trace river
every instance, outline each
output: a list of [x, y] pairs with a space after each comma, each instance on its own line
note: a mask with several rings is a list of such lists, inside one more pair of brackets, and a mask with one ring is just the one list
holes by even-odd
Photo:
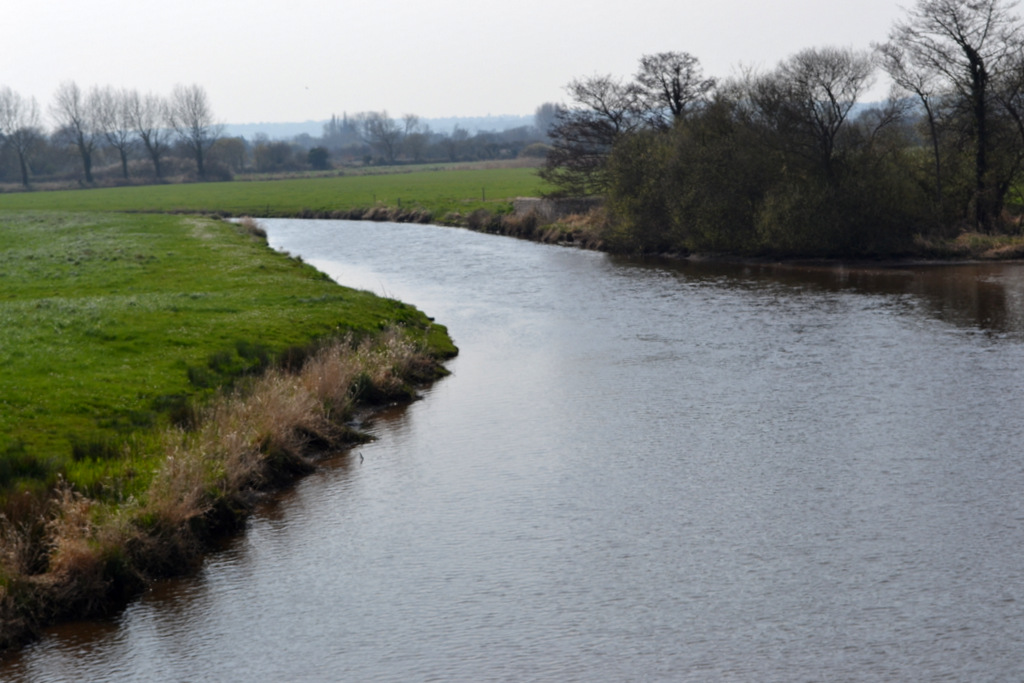
[[1024, 666], [1024, 266], [1017, 264], [883, 268], [762, 266], [640, 261], [433, 226], [268, 219], [269, 241], [350, 285], [408, 301], [447, 325], [461, 351], [445, 377], [410, 406], [380, 415], [370, 429], [379, 439], [332, 461], [253, 517], [246, 532], [209, 557], [195, 576], [161, 583], [111, 621], [63, 625], [0, 667], [4, 681], [389, 681], [1022, 680]]

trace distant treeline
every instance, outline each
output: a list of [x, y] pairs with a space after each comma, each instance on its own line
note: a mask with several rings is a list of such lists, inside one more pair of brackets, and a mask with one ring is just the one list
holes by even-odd
[[[632, 81], [606, 76], [577, 79], [567, 86], [574, 105], [561, 111], [550, 132], [553, 148], [541, 173], [565, 195], [605, 195], [609, 214], [606, 242], [613, 248], [640, 252], [721, 251], [734, 253], [841, 256], [889, 255], [906, 250], [917, 235], [948, 237], [963, 231], [1019, 232], [1024, 153], [1024, 27], [1003, 0], [920, 0], [890, 32], [889, 41], [868, 51], [827, 47], [801, 50], [768, 73], [750, 73], [725, 81], [704, 77], [698, 59], [682, 51], [644, 56]], [[894, 85], [888, 101], [868, 107], [858, 104], [880, 68], [889, 75]]]
[[502, 131], [478, 131], [472, 134], [457, 125], [451, 132], [435, 133], [412, 113], [395, 120], [384, 111], [334, 116], [323, 127], [322, 136], [303, 134], [288, 140], [273, 140], [259, 133], [251, 138], [226, 136], [201, 85], [177, 86], [168, 97], [108, 86], [84, 90], [74, 82], [64, 82], [56, 92], [47, 112], [51, 126], [46, 129], [38, 101], [0, 86], [0, 182], [19, 183], [27, 187], [46, 182], [80, 182], [87, 185], [161, 181], [167, 179], [227, 180], [240, 173], [274, 173], [329, 169], [342, 166], [505, 159], [527, 156], [543, 157], [547, 149], [545, 131], [557, 108], [549, 103], [537, 108], [536, 124]]

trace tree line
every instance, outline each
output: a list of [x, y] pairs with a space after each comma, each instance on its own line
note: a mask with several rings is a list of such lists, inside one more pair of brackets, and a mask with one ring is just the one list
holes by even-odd
[[555, 105], [545, 104], [538, 108], [534, 125], [516, 127], [501, 131], [478, 131], [473, 133], [457, 124], [450, 132], [433, 131], [430, 126], [415, 114], [407, 114], [395, 119], [385, 111], [360, 112], [351, 116], [347, 114], [335, 115], [324, 125], [322, 137], [318, 140], [303, 140], [304, 136], [299, 136], [294, 142], [314, 142], [328, 151], [334, 159], [361, 162], [365, 165], [380, 164], [471, 161], [516, 158], [522, 156], [543, 157], [546, 152], [544, 144], [549, 121], [545, 116]]
[[13, 155], [23, 185], [29, 186], [35, 167], [41, 167], [51, 174], [58, 173], [68, 160], [67, 152], [73, 152], [79, 161], [82, 181], [93, 184], [96, 159], [104, 152], [112, 153], [118, 160], [123, 178], [129, 178], [129, 161], [140, 148], [151, 165], [153, 176], [158, 180], [164, 177], [168, 158], [176, 151], [192, 159], [199, 179], [206, 179], [210, 151], [221, 135], [222, 127], [216, 121], [205, 90], [200, 85], [176, 86], [168, 98], [153, 94], [142, 95], [136, 90], [96, 87], [86, 92], [72, 80], [59, 85], [49, 109], [54, 128], [49, 134], [43, 129], [40, 108], [35, 98], [26, 98], [6, 86], [0, 88], [0, 139], [7, 162]]
[[[606, 238], [613, 248], [635, 251], [713, 251], [831, 255], [893, 254], [907, 249], [916, 235], [952, 236], [962, 231], [1019, 232], [1024, 176], [1024, 27], [1006, 0], [919, 0], [891, 30], [887, 41], [866, 50], [830, 47], [803, 49], [765, 73], [749, 71], [725, 81], [704, 76], [698, 59], [684, 51], [644, 55], [632, 80], [601, 76], [573, 80], [567, 88], [573, 104], [561, 109], [551, 128], [552, 147], [541, 173], [562, 195], [605, 195], [610, 221]], [[880, 70], [889, 75], [893, 87], [885, 102], [866, 104], [861, 101]]]
[[540, 126], [526, 126], [498, 132], [482, 131], [472, 134], [457, 125], [451, 133], [436, 133], [417, 116], [409, 113], [396, 120], [383, 111], [331, 116], [319, 138], [304, 133], [289, 140], [272, 140], [262, 133], [249, 138], [225, 136], [225, 126], [217, 120], [206, 91], [199, 85], [177, 85], [168, 96], [109, 86], [84, 89], [71, 80], [60, 85], [47, 109], [49, 130], [44, 127], [44, 117], [36, 98], [25, 98], [9, 87], [0, 87], [0, 180], [19, 180], [26, 188], [39, 179], [77, 179], [88, 186], [97, 182], [98, 171], [107, 182], [160, 181], [170, 177], [225, 181], [240, 172], [268, 173], [331, 169], [337, 165], [362, 165], [514, 158], [518, 156], [544, 156], [545, 131], [555, 105], [547, 104], [538, 109]]

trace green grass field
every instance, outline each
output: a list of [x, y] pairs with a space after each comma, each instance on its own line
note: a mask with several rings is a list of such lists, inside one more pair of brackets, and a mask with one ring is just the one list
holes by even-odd
[[451, 212], [467, 213], [482, 207], [496, 211], [516, 196], [536, 196], [545, 189], [534, 168], [495, 168], [489, 169], [418, 170], [405, 173], [397, 172], [375, 175], [352, 175], [339, 177], [120, 187], [46, 192], [0, 193], [0, 210], [46, 210], [215, 213], [237, 216], [295, 216], [304, 212], [323, 213], [379, 206], [424, 209], [439, 218]]
[[539, 194], [542, 187], [532, 168], [460, 169], [333, 177], [146, 186], [0, 194], [0, 508], [0, 650], [20, 642], [54, 619], [84, 616], [143, 588], [150, 579], [186, 569], [217, 529], [230, 530], [251, 510], [254, 489], [282, 484], [309, 467], [314, 450], [339, 448], [357, 438], [346, 423], [358, 405], [410, 397], [409, 383], [438, 376], [438, 361], [457, 352], [445, 329], [406, 304], [340, 286], [302, 261], [270, 250], [253, 226], [237, 225], [199, 214], [267, 216], [334, 215], [383, 208], [383, 215], [415, 214], [439, 221], [452, 214], [466, 216], [482, 208], [495, 215], [505, 213], [515, 196]]
[[[184, 402], [224, 384], [239, 373], [256, 369], [284, 349], [347, 330], [373, 332], [391, 322], [413, 320], [425, 326], [424, 315], [402, 304], [341, 288], [301, 262], [275, 253], [227, 223], [168, 213], [286, 216], [347, 211], [378, 206], [428, 211], [436, 218], [483, 208], [499, 214], [515, 196], [536, 195], [543, 188], [533, 168], [466, 168], [422, 170], [336, 177], [141, 186], [0, 194], [0, 412], [0, 495], [23, 485], [49, 485], [58, 471], [84, 491], [130, 467], [110, 456], [127, 442], [158, 430]], [[442, 332], [430, 341], [443, 346], [451, 343]]]
[[429, 323], [423, 314], [401, 303], [339, 286], [311, 267], [267, 248], [264, 243], [226, 222], [187, 216], [0, 211], [0, 418], [0, 493], [19, 483], [45, 482], [59, 469], [83, 491], [126, 464], [111, 457], [126, 439], [146, 437], [188, 398], [204, 393], [290, 347], [308, 345], [311, 339], [352, 331], [372, 333], [393, 322], [410, 322], [425, 329]]

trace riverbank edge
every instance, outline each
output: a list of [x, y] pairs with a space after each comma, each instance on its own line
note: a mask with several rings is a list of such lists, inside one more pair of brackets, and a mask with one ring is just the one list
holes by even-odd
[[[315, 470], [319, 461], [344, 452], [370, 439], [359, 427], [381, 409], [417, 401], [421, 389], [449, 374], [443, 363], [459, 353], [445, 327], [423, 316], [425, 326], [397, 322], [370, 335], [345, 334], [329, 339], [312, 337], [305, 348], [294, 347], [260, 374], [247, 377], [189, 409], [187, 420], [161, 434], [163, 460], [144, 501], [132, 499], [117, 505], [87, 498], [61, 481], [48, 499], [36, 501], [25, 519], [0, 519], [0, 658], [39, 637], [44, 628], [63, 621], [114, 615], [156, 580], [188, 573], [224, 538], [242, 531], [256, 504]], [[43, 562], [43, 571], [25, 569]], [[245, 227], [260, 237], [258, 226]]]
[[952, 239], [916, 238], [911, 249], [899, 253], [870, 255], [855, 257], [834, 257], [780, 252], [761, 254], [744, 254], [725, 252], [626, 252], [609, 248], [604, 236], [608, 219], [601, 207], [578, 213], [569, 213], [548, 221], [535, 212], [469, 217], [461, 217], [455, 222], [446, 221], [441, 224], [538, 242], [601, 251], [618, 255], [668, 259], [679, 261], [733, 263], [757, 265], [780, 264], [799, 266], [897, 267], [1024, 261], [1024, 235], [993, 235], [965, 232]]
[[[427, 224], [467, 229], [477, 232], [628, 256], [653, 257], [687, 261], [756, 264], [784, 263], [793, 265], [902, 266], [1024, 261], [1024, 235], [992, 235], [964, 231], [955, 238], [942, 239], [918, 237], [911, 248], [900, 253], [871, 255], [856, 257], [834, 257], [780, 252], [761, 254], [744, 254], [725, 252], [626, 252], [610, 248], [604, 236], [608, 226], [608, 217], [600, 205], [577, 212], [568, 212], [552, 217], [532, 208], [522, 209], [513, 205], [525, 199], [540, 201], [535, 198], [520, 198], [495, 210], [478, 209], [468, 213], [449, 213], [439, 217], [424, 209], [378, 205], [371, 207], [330, 211], [306, 209], [288, 214], [276, 213], [256, 218], [322, 219]], [[231, 214], [215, 214], [230, 219]]]
[[[156, 479], [151, 499], [144, 504], [111, 510], [61, 485], [46, 510], [50, 569], [42, 574], [6, 577], [0, 588], [0, 657], [38, 638], [45, 628], [62, 621], [103, 617], [116, 613], [156, 580], [186, 574], [225, 537], [241, 532], [258, 502], [292, 485], [296, 480], [315, 471], [318, 461], [344, 452], [371, 439], [358, 428], [380, 410], [418, 400], [418, 391], [448, 374], [442, 363], [457, 353], [432, 353], [406, 345], [398, 353], [404, 357], [399, 372], [374, 364], [375, 346], [403, 346], [399, 331], [386, 331], [353, 347], [350, 340], [339, 340], [319, 351], [298, 371], [272, 370], [243, 391], [223, 394], [204, 410], [205, 416], [192, 429], [193, 438], [183, 432], [169, 435], [171, 453]], [[224, 453], [230, 463], [211, 463], [204, 447], [188, 455], [186, 441], [203, 438], [203, 431], [223, 431], [222, 421], [277, 422], [272, 432], [257, 430], [240, 452]], [[350, 380], [344, 384], [321, 388], [327, 393], [316, 405], [293, 397], [294, 386], [324, 377], [323, 363], [342, 349], [352, 349], [357, 364], [341, 372]], [[255, 404], [282, 409], [274, 414], [225, 418], [225, 413], [249, 413]], [[23, 543], [32, 540], [12, 538], [12, 528], [3, 529], [3, 543]], [[223, 475], [211, 481], [206, 475], [211, 469], [224, 469]], [[383, 357], [385, 366], [392, 365], [391, 358]]]

